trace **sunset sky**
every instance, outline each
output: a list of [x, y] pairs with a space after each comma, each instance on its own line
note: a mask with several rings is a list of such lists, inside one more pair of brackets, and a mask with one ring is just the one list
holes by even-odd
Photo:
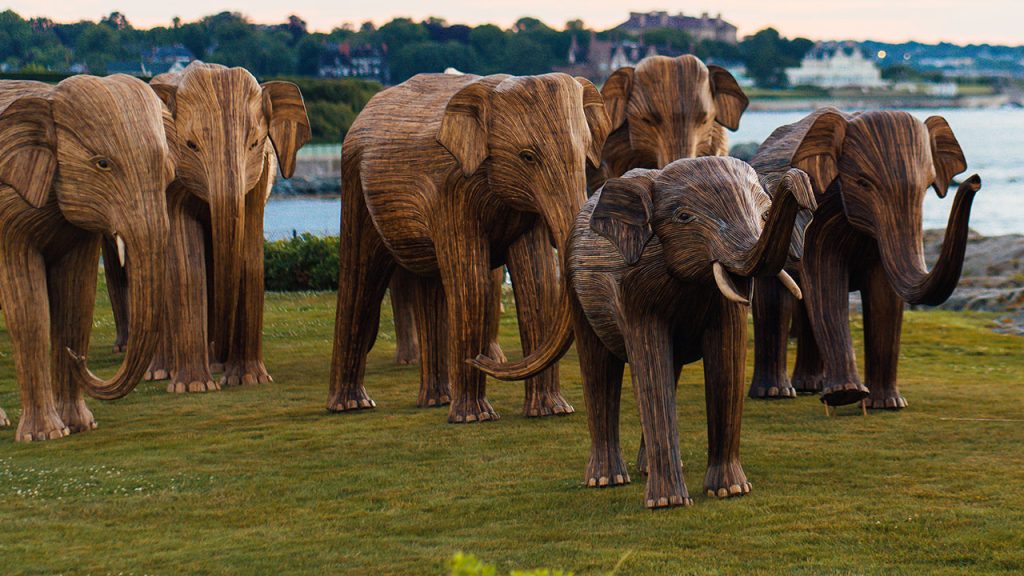
[[478, 24], [490, 22], [506, 27], [522, 16], [534, 16], [559, 29], [567, 20], [581, 18], [591, 28], [604, 29], [622, 22], [629, 11], [665, 10], [695, 15], [705, 11], [716, 14], [737, 25], [741, 36], [772, 25], [788, 36], [802, 36], [814, 39], [840, 39], [972, 43], [1024, 45], [1024, 0], [773, 0], [699, 0], [691, 2], [600, 0], [331, 0], [245, 0], [177, 0], [173, 2], [155, 2], [151, 0], [15, 0], [4, 3], [24, 17], [45, 16], [61, 22], [89, 19], [94, 20], [114, 10], [122, 11], [136, 27], [167, 25], [175, 15], [187, 21], [225, 10], [242, 12], [254, 21], [264, 23], [280, 22], [293, 12], [306, 20], [313, 31], [328, 31], [347, 21], [356, 25], [370, 19], [379, 25], [397, 16], [408, 16], [418, 20], [435, 15], [454, 23]]

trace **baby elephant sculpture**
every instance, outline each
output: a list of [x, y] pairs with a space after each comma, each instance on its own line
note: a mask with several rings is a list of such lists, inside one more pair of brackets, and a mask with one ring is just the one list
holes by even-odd
[[[94, 417], [84, 402], [83, 391], [99, 399], [117, 399], [129, 393], [141, 379], [157, 343], [159, 309], [163, 298], [162, 271], [165, 263], [168, 223], [164, 189], [175, 173], [164, 130], [174, 130], [162, 103], [146, 84], [126, 75], [105, 77], [75, 76], [53, 86], [37, 82], [0, 81], [0, 299], [12, 344], [23, 409], [15, 439], [21, 441], [52, 439], [95, 428]], [[85, 359], [92, 325], [101, 237], [113, 239], [122, 258], [126, 255], [131, 336], [123, 362], [111, 380], [101, 381], [88, 370]]]
[[[755, 365], [750, 397], [793, 396], [798, 392], [822, 392], [822, 401], [830, 405], [844, 405], [866, 398], [868, 408], [899, 409], [907, 405], [897, 386], [897, 370], [904, 303], [936, 305], [946, 300], [956, 286], [962, 268], [972, 201], [981, 184], [977, 176], [966, 179], [958, 189], [949, 219], [941, 255], [930, 273], [925, 267], [922, 240], [923, 200], [930, 186], [943, 198], [954, 175], [966, 170], [964, 155], [946, 120], [935, 115], [922, 122], [906, 112], [878, 111], [847, 115], [833, 108], [823, 108], [793, 124], [778, 128], [759, 149], [751, 162], [764, 182], [772, 182], [794, 166], [807, 172], [814, 186], [818, 208], [803, 235], [802, 258], [788, 268], [801, 281], [806, 299], [796, 306], [773, 278], [757, 279], [754, 293]], [[864, 316], [866, 382], [858, 377], [848, 318], [849, 291], [861, 290]], [[798, 355], [792, 383], [786, 374], [786, 345], [793, 311], [799, 323]]]
[[725, 497], [748, 493], [751, 487], [738, 460], [746, 346], [746, 308], [751, 276], [779, 276], [799, 296], [799, 290], [783, 270], [797, 213], [816, 206], [805, 174], [795, 169], [781, 181], [774, 204], [760, 187], [755, 172], [742, 161], [722, 156], [677, 160], [662, 170], [637, 169], [608, 182], [590, 198], [578, 216], [567, 246], [567, 273], [574, 296], [575, 327], [592, 443], [586, 478], [587, 486], [607, 486], [630, 482], [619, 444], [619, 407], [624, 363], [629, 362], [639, 408], [649, 472], [644, 502], [651, 508], [692, 504], [682, 476], [676, 421], [675, 386], [682, 366], [704, 358], [710, 461], [703, 486], [710, 496]]

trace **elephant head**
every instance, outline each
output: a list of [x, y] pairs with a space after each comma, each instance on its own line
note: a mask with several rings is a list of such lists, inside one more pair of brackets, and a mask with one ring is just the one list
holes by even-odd
[[0, 114], [0, 137], [4, 151], [0, 161], [0, 180], [17, 191], [29, 206], [40, 208], [54, 205], [71, 225], [114, 239], [121, 255], [128, 254], [127, 273], [129, 283], [130, 333], [126, 354], [116, 374], [106, 382], [93, 375], [76, 351], [66, 350], [76, 360], [74, 378], [90, 395], [102, 399], [116, 399], [129, 393], [142, 377], [157, 344], [158, 312], [161, 306], [168, 225], [165, 190], [174, 173], [174, 163], [168, 147], [165, 129], [173, 130], [166, 109], [144, 82], [122, 74], [105, 77], [74, 76], [43, 92], [33, 83], [25, 83], [24, 95], [9, 102]]
[[645, 58], [636, 68], [628, 67], [619, 69], [610, 76], [601, 90], [613, 131], [627, 131], [632, 154], [638, 157], [641, 167], [662, 168], [676, 159], [710, 155], [723, 155], [728, 151], [724, 129], [737, 130], [741, 116], [748, 105], [748, 100], [732, 75], [720, 66], [707, 66], [692, 54], [674, 58], [656, 56]]
[[[566, 241], [574, 219], [586, 198], [586, 165], [597, 166], [600, 162], [600, 151], [608, 132], [608, 122], [601, 95], [590, 81], [556, 73], [537, 76], [517, 77], [500, 75], [484, 77], [467, 84], [448, 101], [436, 140], [453, 155], [463, 176], [469, 177], [484, 169], [490, 187], [498, 201], [514, 210], [538, 214], [549, 230], [555, 246], [563, 256]], [[516, 363], [501, 364], [482, 356], [471, 362], [490, 375], [512, 379], [545, 361], [535, 354]], [[563, 297], [549, 341], [555, 349], [567, 349], [572, 340], [572, 321], [567, 292], [563, 291]]]
[[661, 171], [636, 169], [619, 178], [609, 180], [602, 189], [590, 221], [590, 228], [610, 241], [618, 250], [627, 266], [637, 265], [649, 240], [655, 236], [659, 239], [668, 273], [685, 282], [713, 281], [727, 299], [748, 305], [749, 277], [775, 275], [800, 299], [800, 289], [783, 270], [796, 217], [801, 209], [816, 209], [810, 182], [802, 171], [793, 169], [783, 177], [774, 202], [763, 190], [753, 169], [742, 161], [724, 156], [676, 160]]
[[976, 175], [966, 180], [959, 188], [948, 223], [942, 253], [933, 270], [928, 272], [923, 255], [922, 222], [924, 196], [931, 186], [941, 198], [945, 196], [952, 178], [966, 169], [966, 161], [952, 130], [942, 117], [934, 116], [922, 122], [906, 112], [874, 111], [846, 116], [835, 109], [824, 109], [809, 117], [791, 135], [797, 143], [790, 163], [807, 171], [819, 195], [838, 190], [847, 219], [853, 228], [876, 241], [884, 270], [891, 285], [904, 300], [912, 304], [938, 305], [951, 294], [960, 276], [965, 251], [971, 205], [981, 183]]
[[302, 96], [297, 86], [288, 82], [273, 81], [261, 84], [245, 69], [193, 62], [182, 73], [166, 74], [155, 77], [150, 85], [173, 113], [175, 129], [172, 145], [178, 156], [177, 178], [187, 191], [209, 204], [211, 223], [213, 270], [213, 340], [219, 347], [235, 322], [237, 291], [241, 276], [243, 242], [245, 237], [244, 210], [247, 193], [263, 194], [265, 190], [253, 191], [265, 170], [275, 170], [271, 148], [286, 179], [294, 173], [297, 150], [309, 140], [311, 133]]

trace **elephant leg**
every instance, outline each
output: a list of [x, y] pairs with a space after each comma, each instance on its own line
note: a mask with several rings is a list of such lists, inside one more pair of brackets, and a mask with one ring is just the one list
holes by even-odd
[[[641, 474], [645, 476], [649, 474], [646, 456], [646, 445], [643, 434], [641, 432], [638, 451], [636, 459], [637, 468]], [[675, 388], [676, 392], [678, 389], [678, 385], [684, 365], [680, 362], [676, 362], [674, 376]]]
[[0, 410], [0, 428], [6, 427], [10, 426], [10, 421], [7, 415], [1, 407]]
[[795, 302], [793, 310], [793, 322], [796, 327], [797, 353], [791, 382], [797, 394], [816, 394], [821, 392], [824, 378], [824, 366], [804, 302]]
[[818, 231], [813, 227], [808, 229], [802, 266], [802, 274], [804, 301], [814, 337], [824, 365], [821, 402], [834, 406], [856, 403], [869, 394], [868, 390], [861, 382], [857, 372], [855, 355], [849, 325], [849, 297], [850, 275], [848, 260], [851, 249], [847, 235], [828, 233], [839, 228], [845, 229], [848, 225], [834, 218], [821, 225], [826, 228], [825, 232]]
[[505, 266], [494, 269], [491, 274], [492, 289], [489, 296], [487, 323], [488, 336], [490, 341], [488, 356], [500, 362], [507, 362], [507, 359], [498, 341], [501, 317], [504, 307], [502, 298], [505, 275]]
[[171, 332], [172, 320], [168, 313], [169, 309], [166, 305], [161, 314], [161, 328], [158, 343], [155, 350], [153, 358], [144, 375], [143, 379], [147, 381], [154, 381], [165, 380], [170, 377], [174, 363], [174, 350], [172, 346], [172, 337]]
[[101, 238], [97, 235], [84, 235], [47, 269], [47, 279], [50, 313], [51, 352], [53, 372], [53, 384], [58, 411], [62, 421], [72, 433], [87, 431], [97, 427], [92, 413], [86, 405], [83, 391], [72, 378], [73, 372], [76, 368], [72, 359], [66, 350], [70, 349], [81, 355], [87, 356], [94, 311]]
[[704, 482], [704, 488], [708, 496], [722, 498], [747, 494], [751, 488], [740, 462], [740, 438], [743, 403], [744, 370], [746, 365], [747, 325], [745, 309], [722, 298], [719, 308], [720, 318], [705, 331], [703, 341], [704, 371], [708, 434], [708, 465]]
[[865, 382], [871, 392], [866, 401], [867, 408], [899, 410], [907, 406], [905, 398], [900, 394], [897, 384], [897, 375], [904, 305], [903, 301], [890, 285], [880, 261], [873, 265], [868, 271], [862, 293], [864, 320], [865, 368]]
[[[508, 265], [514, 291], [520, 336], [524, 355], [529, 355], [543, 343], [544, 336], [553, 330], [552, 323], [560, 292], [554, 251], [549, 240], [547, 228], [538, 224], [512, 244], [508, 250]], [[560, 390], [558, 364], [556, 363], [537, 376], [526, 380], [525, 391], [524, 414], [529, 417], [570, 414], [575, 410], [562, 396]]]
[[50, 340], [50, 313], [47, 292], [47, 276], [43, 257], [33, 248], [15, 240], [0, 244], [0, 302], [11, 342], [22, 405], [22, 411], [15, 437], [17, 441], [27, 441], [53, 439], [67, 436], [70, 432], [59, 416], [51, 379], [51, 364], [48, 352]]
[[399, 267], [393, 274], [388, 290], [392, 306], [396, 345], [395, 362], [400, 365], [407, 365], [415, 363], [420, 353], [420, 349], [417, 326], [415, 324], [416, 313], [415, 309], [416, 305], [411, 284], [416, 281], [415, 275]]
[[170, 343], [171, 359], [169, 363], [171, 370], [167, 391], [175, 393], [212, 391], [221, 388], [212, 377], [208, 355], [207, 294], [203, 234], [203, 227], [198, 216], [198, 207], [188, 194], [182, 193], [171, 193], [168, 198], [168, 208], [170, 228], [167, 263], [167, 322], [162, 328]]
[[112, 351], [120, 353], [125, 351], [128, 337], [128, 325], [127, 276], [125, 267], [121, 265], [115, 243], [105, 238], [102, 242], [102, 249], [104, 270], [108, 295], [112, 310], [116, 331], [116, 336]]
[[755, 357], [753, 375], [748, 394], [750, 398], [791, 398], [796, 396], [796, 392], [790, 382], [787, 372], [787, 347], [794, 299], [777, 278], [771, 277], [760, 277], [755, 279], [752, 306]]
[[448, 337], [447, 316], [447, 306], [442, 285], [437, 278], [420, 278], [403, 271], [408, 277], [403, 283], [403, 289], [408, 291], [408, 297], [414, 313], [414, 324], [418, 332], [420, 372], [421, 378], [417, 406], [422, 407], [430, 407], [448, 405], [452, 399], [447, 366], [447, 341]]
[[465, 362], [489, 351], [490, 339], [488, 324], [488, 306], [493, 288], [487, 237], [479, 222], [464, 215], [470, 207], [458, 205], [449, 209], [450, 216], [439, 229], [447, 230], [443, 238], [435, 238], [439, 267], [447, 304], [447, 324], [448, 328], [447, 363], [452, 395], [448, 419], [449, 423], [467, 423], [499, 419], [498, 415], [486, 399], [486, 375]]
[[374, 408], [375, 404], [365, 391], [364, 378], [367, 355], [375, 342], [379, 326], [381, 305], [395, 264], [370, 218], [357, 175], [353, 182], [347, 178], [343, 186], [347, 193], [342, 204], [341, 236], [339, 244], [339, 287], [337, 299], [335, 330], [327, 410], [337, 412]]
[[649, 472], [645, 492], [645, 502], [648, 509], [692, 504], [684, 482], [678, 439], [678, 428], [675, 397], [673, 350], [671, 333], [664, 320], [646, 315], [630, 319], [624, 335], [635, 394], [637, 398]]
[[225, 386], [269, 383], [273, 381], [264, 364], [262, 335], [264, 304], [263, 220], [265, 205], [264, 195], [252, 193], [247, 196], [245, 206], [245, 237], [243, 249], [236, 325], [228, 344], [228, 355], [220, 385]]
[[590, 325], [574, 297], [574, 318], [578, 352], [579, 356], [591, 443], [590, 457], [585, 472], [585, 484], [590, 487], [614, 486], [631, 482], [622, 456], [619, 426], [621, 392], [624, 369], [624, 362], [607, 349]]

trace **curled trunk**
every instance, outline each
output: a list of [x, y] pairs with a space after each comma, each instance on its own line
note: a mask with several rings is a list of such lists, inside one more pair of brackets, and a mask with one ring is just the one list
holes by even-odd
[[117, 373], [109, 380], [100, 379], [89, 370], [86, 364], [86, 358], [69, 349], [65, 350], [74, 359], [72, 377], [91, 397], [103, 400], [119, 399], [131, 392], [142, 378], [152, 358], [159, 340], [159, 319], [163, 304], [163, 294], [164, 284], [162, 274], [165, 269], [166, 239], [166, 224], [163, 232], [156, 231], [151, 233], [145, 239], [126, 235], [125, 242], [127, 254], [128, 300], [129, 317], [127, 350]]
[[808, 177], [803, 171], [794, 168], [789, 170], [780, 181], [767, 219], [758, 240], [752, 248], [732, 261], [721, 262], [733, 273], [744, 277], [771, 275], [776, 275], [784, 267], [790, 248], [794, 224], [801, 209], [813, 210], [817, 207]]
[[938, 305], [945, 301], [956, 287], [960, 277], [967, 243], [969, 218], [974, 197], [981, 187], [981, 178], [974, 174], [959, 186], [949, 218], [940, 255], [934, 268], [929, 272], [924, 261], [920, 231], [892, 231], [890, 238], [880, 238], [878, 243], [883, 267], [894, 290], [908, 303], [919, 305]]

